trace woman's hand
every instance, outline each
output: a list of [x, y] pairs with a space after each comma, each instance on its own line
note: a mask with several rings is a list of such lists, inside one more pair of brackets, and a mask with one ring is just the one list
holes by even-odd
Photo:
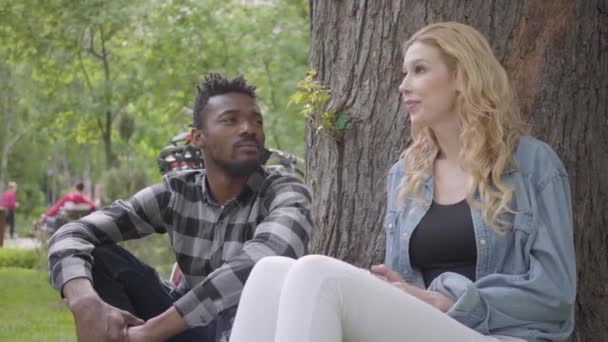
[[405, 281], [397, 272], [393, 271], [383, 264], [379, 264], [381, 265], [373, 265], [370, 270], [371, 273], [384, 280], [390, 283], [404, 283]]
[[375, 265], [371, 267], [370, 272], [376, 276], [390, 283], [411, 295], [435, 307], [443, 312], [447, 312], [453, 305], [454, 301], [441, 293], [436, 291], [430, 291], [418, 288], [407, 283], [398, 273], [391, 270], [384, 265]]

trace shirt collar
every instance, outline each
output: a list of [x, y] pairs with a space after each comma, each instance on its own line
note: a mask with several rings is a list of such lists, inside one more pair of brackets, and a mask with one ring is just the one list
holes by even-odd
[[[236, 197], [234, 200], [241, 206], [246, 206], [252, 197], [256, 196], [260, 190], [265, 179], [265, 170], [263, 166], [260, 166], [250, 175], [244, 188]], [[197, 185], [201, 187], [203, 201], [208, 204], [219, 206], [219, 205], [211, 195], [209, 191], [209, 187], [207, 179], [207, 174], [204, 169], [197, 180]]]

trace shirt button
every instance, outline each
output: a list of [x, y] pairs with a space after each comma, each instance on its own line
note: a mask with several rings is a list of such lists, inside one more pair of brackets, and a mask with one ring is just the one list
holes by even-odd
[[486, 244], [486, 240], [485, 239], [481, 239], [479, 242], [481, 246], [482, 244], [482, 246]]
[[389, 223], [388, 226], [389, 229], [392, 229], [393, 228], [393, 224], [391, 223]]
[[408, 233], [403, 233], [402, 235], [404, 238], [408, 236]]

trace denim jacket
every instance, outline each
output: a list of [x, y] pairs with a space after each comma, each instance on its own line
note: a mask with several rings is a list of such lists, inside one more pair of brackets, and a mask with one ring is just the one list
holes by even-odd
[[[507, 216], [513, 227], [505, 234], [498, 234], [484, 221], [479, 210], [471, 206], [471, 212], [477, 248], [476, 281], [472, 281], [461, 275], [450, 272], [443, 273], [430, 284], [429, 290], [437, 291], [452, 299], [455, 303], [447, 314], [463, 324], [483, 334], [503, 335], [523, 338], [528, 341], [565, 341], [573, 330], [576, 278], [571, 199], [568, 175], [556, 153], [547, 144], [525, 135], [520, 141], [514, 156], [516, 167], [503, 173], [503, 181], [515, 189], [514, 200], [511, 207], [516, 212]], [[431, 205], [434, 187], [433, 177], [429, 176], [421, 187], [418, 200], [408, 197], [403, 204], [398, 198], [401, 182], [404, 177], [403, 164], [401, 159], [389, 171], [387, 187], [388, 199], [385, 226], [387, 240], [385, 265], [401, 274], [406, 281], [419, 287], [425, 287], [420, 270], [413, 268], [410, 263], [409, 244], [412, 233]]]

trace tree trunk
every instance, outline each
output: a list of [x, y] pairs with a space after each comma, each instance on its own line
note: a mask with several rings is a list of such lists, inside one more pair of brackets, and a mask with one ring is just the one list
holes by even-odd
[[313, 190], [316, 233], [311, 246], [313, 252], [327, 254], [364, 267], [383, 260], [384, 248], [385, 177], [389, 168], [403, 150], [409, 135], [409, 125], [397, 90], [401, 77], [402, 54], [399, 47], [416, 30], [430, 23], [442, 21], [457, 21], [472, 25], [486, 35], [499, 59], [505, 66], [519, 95], [522, 108], [532, 122], [535, 135], [555, 148], [569, 171], [572, 187], [579, 284], [577, 306], [577, 325], [572, 341], [601, 341], [606, 339], [608, 327], [608, 233], [605, 229], [608, 218], [608, 135], [603, 134], [608, 125], [608, 4], [606, 0], [558, 0], [547, 2], [527, 0], [502, 1], [484, 0], [452, 1], [428, 1], [311, 0], [311, 36], [310, 67], [318, 71], [317, 79], [333, 91], [329, 107], [349, 115], [354, 123], [341, 139], [336, 139], [308, 124], [306, 136], [307, 162], [307, 181]]
[[101, 48], [101, 53], [95, 53], [92, 48], [91, 52], [102, 62], [104, 74], [104, 82], [103, 95], [105, 110], [104, 126], [102, 130], [102, 136], [104, 144], [104, 148], [106, 157], [106, 167], [109, 169], [116, 165], [116, 159], [112, 149], [112, 142], [113, 106], [113, 102], [112, 79], [110, 69], [110, 60], [109, 62], [110, 53], [106, 47], [107, 42], [109, 38], [105, 33], [103, 25], [99, 25], [99, 37]]
[[11, 66], [4, 64], [2, 66], [4, 70], [2, 83], [2, 96], [0, 104], [0, 119], [2, 123], [2, 130], [0, 133], [0, 193], [4, 191], [4, 184], [9, 180], [4, 178], [10, 176], [7, 173], [9, 156], [12, 149], [11, 142], [11, 133], [13, 129], [13, 123], [15, 119], [13, 104], [14, 106], [13, 96], [14, 90], [12, 82]]

